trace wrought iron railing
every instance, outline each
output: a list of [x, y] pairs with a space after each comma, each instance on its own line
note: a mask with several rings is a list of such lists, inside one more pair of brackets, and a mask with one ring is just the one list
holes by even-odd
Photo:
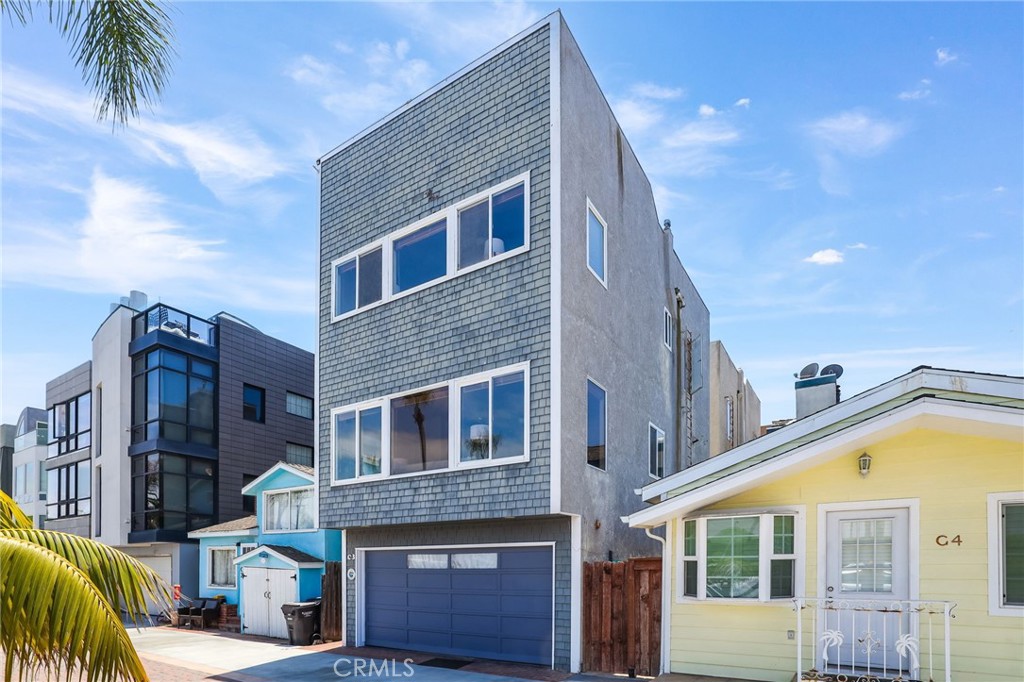
[[813, 598], [794, 598], [796, 617], [796, 679], [832, 682], [871, 682], [886, 680], [897, 682], [951, 680], [950, 655], [950, 628], [956, 603], [943, 601]]

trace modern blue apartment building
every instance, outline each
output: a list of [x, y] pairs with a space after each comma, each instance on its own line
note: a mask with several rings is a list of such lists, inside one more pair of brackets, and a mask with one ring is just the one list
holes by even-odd
[[559, 12], [504, 43], [318, 160], [320, 176], [320, 279], [317, 411], [319, 526], [344, 531], [347, 642], [534, 663], [575, 671], [581, 665], [582, 562], [661, 554], [658, 543], [618, 520], [632, 509], [635, 488], [708, 457], [708, 312], [673, 248], [671, 229], [660, 224], [649, 182]]

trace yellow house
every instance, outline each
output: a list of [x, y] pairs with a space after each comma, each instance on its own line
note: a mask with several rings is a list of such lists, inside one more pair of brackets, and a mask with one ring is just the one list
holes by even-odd
[[885, 680], [1024, 681], [1024, 382], [1023, 378], [924, 368], [918, 369], [642, 489], [641, 496], [650, 505], [626, 518], [631, 526], [650, 529], [664, 526], [662, 670], [743, 680], [856, 679], [866, 674]]

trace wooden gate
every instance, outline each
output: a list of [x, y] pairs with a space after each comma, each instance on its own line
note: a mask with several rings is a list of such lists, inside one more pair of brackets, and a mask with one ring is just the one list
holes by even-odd
[[661, 596], [662, 560], [658, 558], [639, 558], [621, 562], [597, 562], [584, 564], [583, 581], [583, 667], [585, 671], [627, 674], [632, 670], [635, 675], [656, 676], [660, 673]]
[[344, 563], [339, 561], [327, 561], [325, 565], [325, 571], [322, 581], [321, 624], [321, 636], [324, 642], [344, 641], [343, 600]]

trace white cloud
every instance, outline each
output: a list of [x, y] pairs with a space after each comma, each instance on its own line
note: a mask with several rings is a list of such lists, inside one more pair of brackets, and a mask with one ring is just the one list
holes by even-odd
[[629, 91], [635, 96], [647, 99], [662, 100], [673, 100], [681, 98], [686, 94], [684, 88], [663, 86], [647, 82], [634, 84]]
[[936, 51], [935, 65], [940, 67], [955, 61], [959, 60], [959, 55], [952, 52], [947, 48], [938, 48]]
[[718, 113], [715, 108], [707, 104], [701, 104], [698, 110], [698, 114], [703, 118], [708, 118], [712, 117]]
[[612, 108], [618, 121], [628, 136], [638, 136], [643, 133], [662, 120], [663, 115], [659, 107], [650, 102], [634, 99], [624, 99], [612, 101]]
[[863, 250], [871, 248], [866, 244], [862, 242], [858, 242], [844, 247], [848, 250]]
[[381, 3], [381, 7], [388, 12], [410, 32], [434, 47], [439, 52], [459, 55], [466, 58], [478, 57], [542, 18], [541, 12], [522, 0], [511, 2], [461, 3], [454, 5], [422, 2], [418, 3]]
[[689, 195], [675, 190], [665, 185], [656, 183], [652, 185], [652, 192], [654, 196], [655, 204], [660, 215], [665, 217], [667, 212], [673, 209], [692, 202], [694, 200]]
[[724, 121], [695, 121], [686, 124], [664, 138], [663, 143], [670, 147], [703, 147], [730, 144], [736, 142], [741, 138], [738, 130]]
[[998, 193], [1002, 193], [1006, 191], [1006, 190], [1005, 186], [1000, 185], [993, 188], [991, 192]]
[[917, 86], [913, 89], [902, 91], [897, 95], [898, 99], [905, 101], [912, 101], [926, 99], [931, 95], [930, 85], [931, 83], [930, 79], [922, 79]]
[[812, 263], [818, 265], [832, 265], [839, 264], [844, 262], [844, 257], [841, 252], [831, 248], [817, 251], [810, 256], [803, 259], [804, 262]]
[[338, 76], [338, 70], [335, 66], [310, 55], [302, 55], [291, 64], [286, 70], [286, 74], [296, 82], [301, 84], [315, 86], [326, 86], [333, 82]]
[[825, 148], [853, 156], [872, 156], [885, 151], [902, 133], [902, 128], [898, 124], [880, 119], [875, 119], [862, 112], [856, 111], [850, 111], [823, 118], [807, 126], [806, 130], [810, 136]]
[[734, 104], [735, 107], [749, 108], [751, 103], [751, 99], [745, 97], [737, 100]]
[[794, 175], [791, 171], [784, 169], [780, 169], [775, 165], [758, 170], [742, 172], [737, 173], [738, 176], [747, 179], [765, 183], [774, 190], [787, 190], [794, 189], [797, 185]]

